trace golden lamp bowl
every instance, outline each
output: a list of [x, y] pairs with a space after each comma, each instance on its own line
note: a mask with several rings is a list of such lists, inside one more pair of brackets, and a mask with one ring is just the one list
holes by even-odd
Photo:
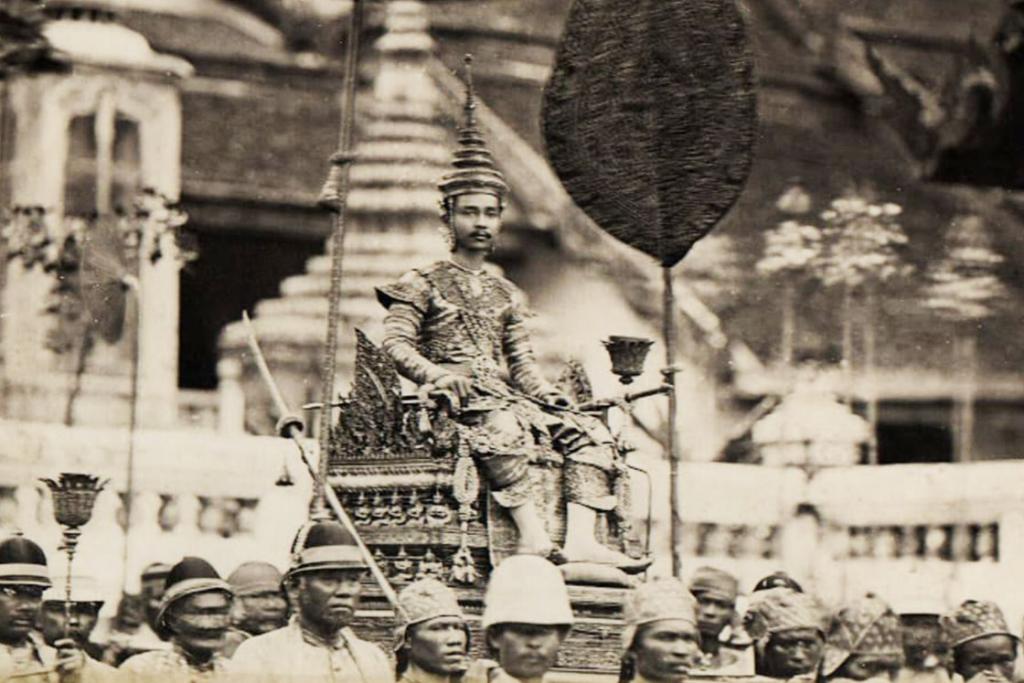
[[81, 527], [90, 521], [97, 496], [110, 480], [101, 480], [93, 475], [77, 473], [61, 473], [57, 481], [46, 478], [40, 480], [49, 487], [52, 494], [55, 520], [63, 526], [72, 527]]
[[602, 342], [608, 353], [612, 363], [612, 372], [619, 377], [621, 384], [631, 384], [634, 378], [640, 376], [643, 372], [644, 364], [653, 341], [642, 337], [618, 336], [611, 336], [606, 340]]

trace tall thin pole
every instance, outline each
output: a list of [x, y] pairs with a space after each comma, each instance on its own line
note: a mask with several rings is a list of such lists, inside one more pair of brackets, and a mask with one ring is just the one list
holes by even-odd
[[138, 280], [125, 278], [123, 284], [135, 296], [126, 298], [129, 305], [134, 307], [135, 330], [130, 339], [131, 349], [128, 444], [126, 471], [126, 491], [124, 504], [125, 516], [124, 541], [122, 556], [122, 592], [127, 594], [133, 503], [134, 492], [136, 431], [138, 419], [138, 404], [140, 389], [140, 343], [142, 314], [141, 299], [139, 295]]
[[877, 285], [870, 281], [866, 288], [866, 303], [864, 317], [864, 360], [867, 394], [867, 414], [870, 430], [868, 448], [868, 464], [875, 465], [879, 464], [878, 443], [879, 407], [877, 376], [877, 333], [876, 329]]
[[680, 576], [682, 571], [683, 530], [681, 516], [680, 483], [680, 462], [681, 458], [677, 430], [677, 416], [678, 400], [676, 382], [676, 356], [677, 334], [675, 321], [676, 305], [671, 267], [663, 267], [663, 337], [665, 348], [666, 367], [663, 371], [666, 383], [670, 385], [667, 441], [670, 472], [670, 525], [672, 568], [673, 576]]
[[345, 213], [349, 179], [349, 167], [353, 159], [355, 94], [357, 77], [358, 45], [362, 22], [362, 2], [354, 0], [349, 15], [344, 71], [344, 86], [338, 152], [331, 157], [332, 168], [320, 196], [320, 205], [334, 212], [333, 230], [330, 242], [331, 267], [328, 303], [327, 333], [323, 356], [321, 397], [323, 408], [320, 413], [318, 475], [314, 483], [313, 516], [324, 517], [328, 516], [324, 490], [328, 476], [328, 453], [332, 413], [330, 409], [333, 399], [338, 341], [345, 230]]

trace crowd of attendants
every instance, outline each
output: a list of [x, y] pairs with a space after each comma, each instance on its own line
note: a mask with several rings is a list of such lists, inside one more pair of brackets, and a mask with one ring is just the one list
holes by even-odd
[[[339, 524], [317, 521], [300, 532], [287, 573], [263, 562], [245, 562], [223, 580], [207, 561], [189, 556], [174, 565], [154, 564], [142, 571], [140, 595], [123, 597], [113, 618], [99, 623], [103, 600], [90, 576], [72, 576], [70, 599], [66, 577], [50, 576], [44, 552], [33, 541], [17, 535], [0, 543], [0, 679], [84, 683], [102, 680], [320, 680], [409, 683], [542, 681], [557, 666], [559, 650], [571, 633], [575, 618], [561, 570], [546, 560], [529, 554], [509, 557], [492, 572], [485, 595], [482, 648], [471, 648], [472, 633], [455, 591], [436, 578], [419, 578], [396, 594], [394, 640], [383, 648], [362, 638], [350, 628], [369, 569], [354, 540]], [[742, 599], [738, 580], [727, 572], [707, 567], [698, 569], [686, 583], [676, 578], [650, 578], [623, 593], [621, 638], [606, 646], [615, 650], [621, 682], [675, 683], [689, 679], [762, 677], [797, 681], [871, 681], [875, 683], [1000, 683], [1021, 680], [1018, 670], [1019, 638], [1009, 627], [997, 604], [969, 599], [945, 614], [933, 609], [897, 614], [882, 597], [870, 594], [830, 609], [782, 571], [761, 579]], [[482, 649], [487, 655], [474, 660], [470, 653]]]

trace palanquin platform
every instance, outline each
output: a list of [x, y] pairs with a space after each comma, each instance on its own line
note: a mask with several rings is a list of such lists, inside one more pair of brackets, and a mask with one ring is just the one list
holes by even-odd
[[[414, 579], [434, 575], [454, 588], [471, 623], [474, 656], [484, 656], [485, 644], [479, 625], [485, 587], [493, 566], [515, 549], [516, 530], [504, 510], [490, 502], [486, 484], [477, 472], [468, 444], [460, 442], [458, 426], [441, 406], [429, 406], [425, 396], [403, 395], [400, 379], [390, 360], [359, 331], [353, 388], [339, 408], [339, 418], [332, 433], [329, 465], [330, 483], [396, 591]], [[622, 602], [626, 588], [621, 585], [574, 585], [570, 579], [570, 592], [576, 623], [559, 656], [558, 669], [579, 675], [617, 675]], [[532, 467], [532, 485], [553, 542], [562, 543], [565, 532], [565, 511], [559, 466]], [[369, 579], [356, 627], [368, 637], [390, 649], [394, 617], [381, 591]], [[642, 555], [641, 544], [625, 523], [603, 520], [597, 536], [603, 543], [634, 556]], [[588, 400], [589, 384], [573, 365], [574, 371], [566, 374], [563, 386], [576, 400]]]

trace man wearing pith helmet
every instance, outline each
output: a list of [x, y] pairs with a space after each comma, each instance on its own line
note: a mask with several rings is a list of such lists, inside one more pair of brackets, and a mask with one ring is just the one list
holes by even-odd
[[292, 548], [292, 564], [285, 578], [285, 589], [294, 613], [287, 626], [247, 640], [238, 647], [231, 661], [231, 673], [246, 681], [335, 681], [349, 683], [389, 683], [394, 681], [393, 670], [387, 657], [380, 648], [357, 637], [350, 627], [358, 605], [362, 581], [367, 574], [368, 566], [353, 536], [339, 523], [327, 521], [307, 524], [299, 531]]
[[45, 554], [38, 544], [18, 534], [0, 543], [0, 681], [14, 678], [31, 683], [55, 683], [59, 680], [80, 678], [85, 661], [84, 656], [69, 638], [56, 641], [57, 650], [46, 645], [34, 631], [44, 592], [51, 586]]
[[[37, 623], [38, 629], [47, 645], [54, 647], [68, 635], [84, 656], [83, 673], [89, 678], [104, 680], [116, 671], [113, 667], [101, 662], [102, 649], [90, 640], [90, 636], [98, 622], [105, 599], [96, 581], [90, 576], [78, 575], [72, 577], [72, 588], [69, 610], [66, 577], [54, 577], [53, 584], [43, 595]], [[71, 621], [67, 620], [70, 612]]]
[[[488, 650], [499, 666], [480, 678], [494, 683], [539, 682], [554, 665], [560, 648], [574, 623], [567, 589], [559, 569], [543, 558], [533, 555], [516, 555], [506, 559], [492, 573], [485, 595], [485, 606], [482, 621]], [[474, 678], [480, 674], [474, 670]]]
[[231, 588], [205, 559], [185, 556], [167, 575], [165, 589], [155, 621], [157, 635], [172, 642], [171, 650], [156, 650], [139, 654], [129, 658], [119, 668], [126, 679], [136, 681], [164, 681], [188, 683], [197, 678], [217, 678], [223, 676], [228, 661], [220, 653], [230, 621], [230, 612], [233, 596]]
[[395, 643], [396, 673], [400, 683], [451, 683], [462, 680], [469, 664], [468, 659], [470, 632], [454, 591], [435, 578], [425, 578], [409, 584], [398, 595], [399, 600]]
[[662, 578], [640, 585], [627, 595], [623, 607], [624, 627], [622, 633], [622, 661], [619, 683], [679, 683], [685, 680], [700, 656], [697, 603], [685, 586], [676, 578]]

